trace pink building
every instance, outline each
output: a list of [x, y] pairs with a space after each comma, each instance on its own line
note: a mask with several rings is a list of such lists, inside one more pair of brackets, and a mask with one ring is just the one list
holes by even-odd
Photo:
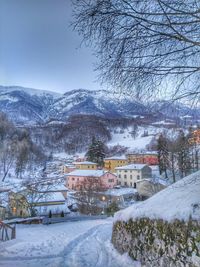
[[75, 190], [79, 190], [86, 187], [92, 187], [98, 189], [108, 189], [112, 188], [117, 185], [117, 177], [113, 174], [109, 172], [102, 170], [76, 170], [71, 172], [66, 175], [67, 179], [66, 180], [66, 185], [68, 189]]

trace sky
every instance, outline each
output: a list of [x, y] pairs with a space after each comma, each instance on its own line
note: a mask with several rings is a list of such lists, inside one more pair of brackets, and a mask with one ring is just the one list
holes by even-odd
[[91, 48], [86, 47], [83, 43], [81, 46], [81, 37], [74, 31], [70, 25], [72, 18], [72, 9], [70, 0], [0, 0], [0, 85], [17, 85], [26, 87], [35, 88], [60, 92], [65, 92], [73, 89], [84, 88], [92, 90], [100, 89], [101, 87], [97, 80], [97, 74], [94, 70], [94, 64], [96, 59], [92, 52]]

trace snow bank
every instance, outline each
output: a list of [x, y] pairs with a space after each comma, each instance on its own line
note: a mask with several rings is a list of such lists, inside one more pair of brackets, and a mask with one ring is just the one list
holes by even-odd
[[117, 212], [115, 215], [115, 221], [127, 221], [132, 218], [133, 219], [139, 218], [162, 219], [168, 221], [172, 221], [176, 219], [183, 220], [187, 221], [190, 217], [193, 219], [200, 220], [200, 171], [188, 176], [172, 185], [145, 201], [134, 205], [122, 211]]

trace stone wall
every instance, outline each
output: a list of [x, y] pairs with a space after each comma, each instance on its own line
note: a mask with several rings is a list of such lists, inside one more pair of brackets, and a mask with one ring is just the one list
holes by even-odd
[[152, 220], [145, 218], [134, 220], [126, 222], [117, 221], [113, 226], [112, 241], [115, 248], [121, 253], [127, 252], [133, 259], [141, 262], [142, 266], [149, 267], [177, 267], [181, 266], [188, 267], [200, 267], [200, 222], [191, 220], [187, 223], [182, 221], [176, 220], [170, 223], [162, 220]]

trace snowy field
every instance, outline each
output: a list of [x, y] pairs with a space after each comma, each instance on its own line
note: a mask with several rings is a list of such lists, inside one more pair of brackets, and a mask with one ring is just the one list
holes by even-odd
[[110, 241], [112, 232], [112, 219], [107, 219], [105, 220], [96, 220], [91, 221], [62, 223], [51, 225], [17, 225], [17, 239], [2, 243], [0, 243], [0, 267], [41, 267], [45, 266], [50, 267], [121, 267], [139, 267], [140, 264], [131, 260], [127, 255], [120, 255], [113, 247]]
[[[139, 126], [137, 132], [135, 139], [131, 134], [132, 129], [133, 130], [130, 126], [125, 129], [117, 128], [112, 133], [112, 139], [107, 144], [108, 146], [112, 146], [119, 145], [127, 147], [131, 150], [145, 150], [146, 148], [151, 142], [155, 137], [157, 134], [166, 132], [165, 133], [171, 138], [176, 137], [179, 131], [175, 129], [169, 129], [161, 127], [155, 127], [149, 125], [145, 127]], [[143, 137], [144, 133], [144, 132], [148, 133], [148, 136]]]

